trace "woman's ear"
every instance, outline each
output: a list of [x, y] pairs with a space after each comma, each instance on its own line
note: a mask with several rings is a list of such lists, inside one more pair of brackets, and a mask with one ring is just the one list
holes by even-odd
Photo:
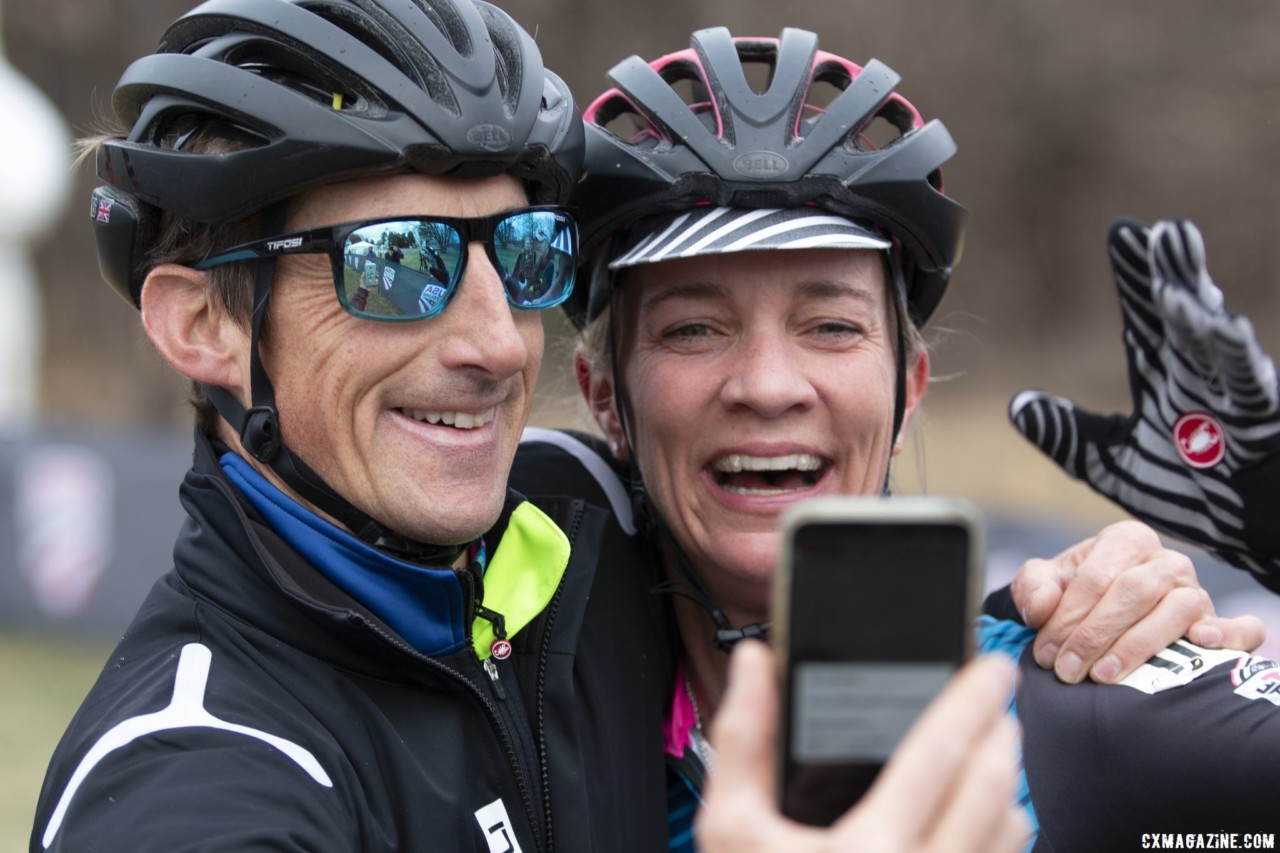
[[190, 268], [175, 264], [162, 264], [148, 274], [141, 293], [141, 311], [144, 330], [163, 358], [178, 372], [195, 381], [225, 388], [243, 399], [241, 391], [249, 385], [249, 338], [244, 328], [215, 304], [205, 274]]
[[574, 372], [581, 392], [590, 412], [603, 433], [614, 456], [621, 460], [628, 459], [629, 453], [624, 432], [621, 427], [615, 403], [613, 377], [611, 373], [593, 371], [582, 352], [577, 350], [574, 355]]
[[911, 421], [912, 416], [921, 403], [928, 385], [930, 376], [930, 362], [927, 350], [922, 345], [907, 368], [905, 375], [905, 395], [903, 421], [899, 431], [899, 438], [906, 433]]

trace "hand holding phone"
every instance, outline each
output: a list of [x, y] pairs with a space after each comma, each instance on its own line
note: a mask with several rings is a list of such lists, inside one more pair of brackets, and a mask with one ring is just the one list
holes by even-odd
[[783, 818], [775, 805], [773, 787], [778, 695], [773, 654], [763, 643], [748, 640], [735, 647], [727, 690], [718, 711], [712, 741], [719, 754], [718, 772], [711, 777], [697, 820], [697, 847], [704, 853], [799, 853], [859, 849], [874, 837], [882, 850], [945, 851], [952, 853], [1015, 853], [1026, 850], [1031, 830], [1023, 809], [1014, 803], [1018, 748], [1017, 727], [1004, 710], [1015, 681], [1016, 665], [1012, 659], [995, 654], [968, 664], [924, 714], [894, 754], [871, 793], [829, 829], [817, 830]]
[[774, 596], [774, 640], [780, 666], [782, 735], [779, 740], [778, 795], [782, 814], [804, 823], [828, 826], [863, 795], [912, 723], [973, 651], [972, 623], [982, 592], [982, 526], [976, 509], [964, 502], [932, 498], [822, 498], [796, 505], [783, 516], [783, 553]]

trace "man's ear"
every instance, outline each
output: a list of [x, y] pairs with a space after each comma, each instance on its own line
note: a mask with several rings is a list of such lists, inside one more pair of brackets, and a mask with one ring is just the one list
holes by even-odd
[[574, 372], [582, 395], [594, 419], [601, 429], [615, 457], [624, 460], [628, 458], [629, 452], [615, 404], [614, 389], [614, 379], [612, 373], [593, 372], [581, 350], [574, 353]]
[[214, 303], [206, 276], [201, 272], [177, 264], [164, 264], [153, 269], [146, 278], [141, 295], [142, 322], [147, 335], [165, 360], [177, 371], [192, 380], [229, 389], [243, 400], [245, 395], [237, 392], [249, 386], [249, 338], [246, 330]]

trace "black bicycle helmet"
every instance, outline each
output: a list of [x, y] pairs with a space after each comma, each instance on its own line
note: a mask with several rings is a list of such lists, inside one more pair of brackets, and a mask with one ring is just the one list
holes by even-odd
[[[583, 153], [582, 125], [565, 83], [545, 68], [534, 40], [502, 10], [477, 0], [209, 0], [176, 21], [166, 31], [156, 53], [131, 64], [113, 93], [113, 109], [130, 130], [127, 139], [106, 142], [98, 151], [98, 174], [107, 185], [96, 190], [93, 208], [103, 277], [136, 307], [145, 273], [145, 250], [155, 236], [155, 212], [163, 210], [200, 222], [232, 221], [318, 185], [363, 176], [410, 171], [473, 177], [509, 172], [525, 180], [535, 203], [563, 203], [580, 175]], [[232, 129], [248, 147], [221, 153], [191, 153], [166, 143], [177, 127], [194, 127], [210, 121]]]
[[[131, 64], [116, 87], [112, 107], [130, 130], [126, 139], [106, 141], [98, 150], [98, 173], [107, 184], [95, 190], [92, 211], [103, 278], [137, 307], [147, 272], [147, 252], [157, 238], [161, 211], [202, 223], [229, 223], [262, 211], [263, 238], [283, 227], [285, 200], [314, 187], [359, 177], [410, 172], [473, 178], [509, 172], [522, 179], [535, 203], [564, 203], [581, 172], [584, 145], [582, 123], [565, 83], [545, 68], [533, 39], [503, 11], [481, 0], [209, 0], [169, 26], [156, 53]], [[205, 386], [209, 401], [238, 434], [246, 451], [275, 470], [297, 493], [375, 546], [426, 563], [449, 565], [465, 546], [424, 544], [404, 539], [348, 502], [283, 442], [272, 384], [261, 358], [259, 343], [274, 276], [275, 258], [257, 260], [250, 331], [251, 399], [248, 409], [225, 388]], [[233, 141], [232, 151], [183, 151], [183, 142], [203, 127]]]
[[[941, 121], [924, 122], [914, 107], [893, 91], [900, 77], [877, 59], [863, 66], [818, 49], [817, 34], [788, 27], [779, 38], [733, 38], [726, 28], [695, 31], [690, 48], [647, 63], [634, 55], [609, 72], [615, 87], [601, 95], [585, 112], [588, 176], [573, 198], [581, 220], [584, 257], [589, 257], [615, 233], [643, 217], [708, 205], [742, 208], [791, 208], [808, 205], [864, 223], [892, 240], [901, 260], [906, 303], [916, 323], [923, 323], [936, 307], [961, 252], [965, 209], [943, 194], [941, 166], [957, 149]], [[581, 288], [564, 307], [578, 325], [597, 316], [610, 299], [611, 276], [594, 275], [590, 288]], [[743, 65], [764, 65], [768, 73], [768, 89], [759, 94], [750, 87]], [[894, 138], [876, 144], [868, 133], [880, 118]], [[827, 104], [815, 102], [823, 88], [836, 94]], [[620, 135], [612, 130], [624, 123], [628, 128]]]

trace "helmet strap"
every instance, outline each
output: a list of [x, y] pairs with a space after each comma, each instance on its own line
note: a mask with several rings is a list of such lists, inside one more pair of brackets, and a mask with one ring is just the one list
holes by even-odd
[[[890, 441], [895, 443], [902, 430], [905, 421], [906, 325], [910, 321], [907, 306], [905, 280], [901, 262], [894, 258], [892, 250], [884, 253], [886, 273], [891, 284], [890, 297], [893, 303], [896, 344], [895, 351], [895, 380], [893, 425]], [[893, 456], [891, 451], [882, 488], [882, 494], [887, 497], [891, 494], [890, 477]]]
[[620, 426], [630, 451], [628, 458], [629, 495], [638, 534], [657, 544], [657, 551], [676, 579], [656, 585], [654, 592], [680, 596], [697, 604], [705, 610], [716, 628], [713, 643], [718, 650], [728, 654], [739, 641], [749, 638], [767, 640], [771, 622], [766, 621], [735, 628], [726, 615], [712, 600], [701, 583], [697, 573], [687, 555], [649, 499], [638, 460], [630, 407], [625, 392], [619, 340], [618, 288], [613, 288], [614, 297], [611, 301], [609, 338], [610, 356], [614, 376], [613, 393]]

